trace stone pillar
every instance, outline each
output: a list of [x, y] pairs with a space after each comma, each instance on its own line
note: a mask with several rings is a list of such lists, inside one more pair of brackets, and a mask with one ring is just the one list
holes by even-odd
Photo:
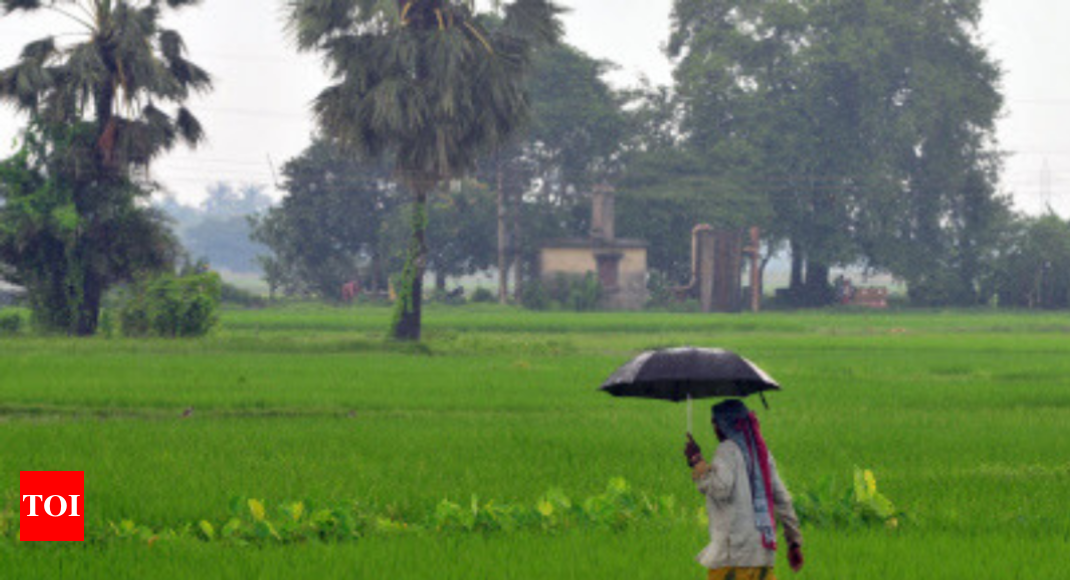
[[695, 274], [698, 290], [698, 296], [703, 312], [712, 312], [714, 307], [714, 282], [715, 276], [714, 267], [715, 261], [716, 239], [714, 232], [709, 226], [694, 229], [693, 238], [695, 269]]
[[592, 193], [592, 205], [591, 238], [612, 242], [615, 238], [615, 213], [614, 188], [608, 185], [603, 184], [595, 187]]

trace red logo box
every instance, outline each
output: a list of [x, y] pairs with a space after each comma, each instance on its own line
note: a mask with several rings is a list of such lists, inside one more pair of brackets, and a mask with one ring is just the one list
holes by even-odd
[[84, 541], [84, 472], [30, 472], [22, 471], [20, 475], [20, 541]]

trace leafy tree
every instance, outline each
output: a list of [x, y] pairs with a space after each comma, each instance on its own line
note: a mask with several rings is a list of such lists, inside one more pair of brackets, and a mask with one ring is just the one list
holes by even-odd
[[625, 236], [646, 240], [649, 245], [649, 267], [679, 284], [689, 278], [691, 267], [691, 233], [695, 225], [705, 223], [734, 228], [767, 224], [770, 212], [765, 197], [747, 187], [746, 173], [730, 160], [711, 161], [718, 152], [700, 149], [682, 133], [679, 118], [681, 103], [664, 87], [645, 87], [631, 94], [634, 104], [629, 115], [632, 136], [625, 146], [622, 158], [624, 170], [619, 182], [617, 211], [619, 232]]
[[677, 283], [684, 283], [691, 273], [692, 229], [702, 223], [716, 224], [722, 227], [740, 228], [765, 222], [767, 209], [760, 196], [758, 200], [732, 176], [712, 174], [708, 165], [690, 149], [648, 151], [633, 158], [621, 183], [617, 208], [619, 232], [624, 236], [642, 239], [649, 243], [649, 267], [666, 275]]
[[309, 292], [330, 300], [338, 299], [342, 285], [358, 277], [360, 270], [368, 271], [364, 277], [365, 287], [380, 289], [386, 288], [385, 259], [391, 255], [380, 240], [388, 218], [402, 205], [402, 195], [391, 181], [386, 163], [362, 163], [324, 139], [315, 139], [312, 145], [296, 158], [289, 161], [282, 167], [283, 187], [287, 193], [281, 204], [270, 209], [263, 215], [252, 219], [253, 239], [267, 246], [274, 255], [263, 264], [270, 284], [291, 293]]
[[[89, 321], [95, 321], [100, 297], [85, 294], [92, 290], [100, 291], [116, 283], [132, 281], [140, 272], [167, 269], [175, 260], [179, 248], [166, 225], [162, 214], [142, 203], [149, 194], [147, 190], [129, 181], [112, 182], [106, 187], [87, 187], [79, 173], [82, 161], [95, 147], [95, 132], [92, 123], [81, 123], [68, 128], [42, 129], [36, 125], [26, 132], [25, 144], [16, 155], [0, 164], [0, 260], [14, 266], [13, 280], [26, 287], [36, 323], [46, 329], [87, 335]], [[99, 210], [89, 215], [80, 214], [76, 192], [80, 186]], [[93, 287], [85, 283], [86, 278], [95, 281]]]
[[[502, 148], [487, 162], [480, 176], [498, 188], [499, 250], [498, 268], [502, 276], [498, 299], [503, 300], [507, 292], [507, 275], [510, 267], [516, 267], [516, 296], [522, 293], [523, 272], [537, 264], [539, 246], [546, 238], [582, 232], [587, 225], [589, 192], [593, 186], [616, 174], [618, 157], [627, 127], [623, 106], [626, 96], [612, 89], [603, 78], [613, 64], [598, 60], [567, 44], [560, 44], [538, 51], [530, 80], [531, 121], [508, 146]], [[561, 226], [546, 231], [545, 224], [557, 220]]]
[[1050, 213], [1042, 217], [1021, 219], [1000, 260], [1000, 267], [995, 278], [1000, 306], [1051, 309], [1070, 309], [1070, 224]]
[[832, 298], [827, 278], [830, 266], [863, 263], [908, 279], [914, 299], [929, 303], [978, 301], [977, 290], [1006, 208], [994, 189], [1000, 159], [994, 152], [994, 122], [1002, 104], [998, 89], [999, 71], [976, 41], [981, 6], [977, 0], [830, 0], [774, 0], [758, 3], [735, 0], [676, 0], [669, 54], [677, 59], [676, 77], [684, 112], [681, 131], [696, 148], [751, 173], [748, 185], [769, 198], [777, 216], [767, 230], [776, 238], [789, 240], [793, 258], [792, 293], [804, 304], [823, 304]]
[[[427, 236], [429, 248], [428, 269], [434, 272], [436, 289], [445, 290], [448, 278], [469, 275], [489, 269], [494, 262], [495, 254], [494, 234], [495, 224], [495, 194], [485, 185], [474, 180], [465, 180], [452, 183], [448, 192], [436, 192], [430, 197], [428, 207], [429, 222]], [[405, 254], [399, 249], [404, 247], [407, 236], [407, 222], [403, 207], [397, 207], [385, 226], [380, 245], [391, 250], [389, 270], [397, 272], [404, 267]]]
[[[133, 170], [147, 168], [152, 161], [181, 142], [195, 146], [203, 137], [202, 126], [183, 105], [193, 91], [206, 91], [212, 85], [208, 74], [185, 57], [184, 43], [178, 32], [159, 25], [165, 10], [176, 10], [195, 4], [197, 0], [0, 0], [2, 13], [50, 11], [64, 15], [79, 26], [81, 39], [65, 45], [52, 36], [26, 45], [16, 64], [0, 72], [0, 99], [37, 119], [45, 129], [35, 139], [57, 139], [56, 143], [38, 144], [45, 148], [26, 161], [31, 168], [58, 163], [65, 175], [55, 187], [69, 195], [72, 206], [66, 222], [77, 235], [64, 241], [63, 251], [71, 256], [65, 263], [75, 270], [68, 275], [57, 271], [49, 275], [54, 281], [66, 277], [79, 288], [70, 294], [77, 303], [73, 332], [84, 336], [96, 332], [101, 297], [111, 281], [105, 269], [91, 266], [105, 254], [101, 244], [116, 232], [100, 228], [116, 223], [103, 217], [130, 215], [130, 199], [142, 197], [145, 189], [135, 184]], [[164, 112], [163, 106], [174, 106], [173, 113]], [[49, 128], [64, 127], [66, 132]]]
[[427, 261], [426, 233], [428, 196], [437, 185], [472, 169], [480, 155], [503, 143], [526, 119], [529, 109], [524, 84], [536, 47], [556, 42], [560, 34], [556, 7], [547, 0], [517, 0], [502, 7], [501, 25], [489, 27], [493, 14], [478, 13], [472, 0], [292, 0], [290, 18], [300, 49], [322, 52], [334, 82], [316, 98], [315, 111], [324, 134], [363, 156], [380, 157], [389, 153], [395, 161], [395, 175], [413, 194], [412, 235], [393, 327], [396, 339], [419, 340], [421, 323], [422, 280]]

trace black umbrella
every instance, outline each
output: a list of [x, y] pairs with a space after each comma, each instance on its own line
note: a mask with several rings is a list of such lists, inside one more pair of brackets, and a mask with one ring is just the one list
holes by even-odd
[[760, 368], [737, 354], [724, 349], [689, 347], [646, 351], [616, 370], [602, 385], [601, 390], [618, 397], [635, 397], [666, 400], [675, 402], [688, 401], [688, 431], [691, 431], [690, 399], [717, 397], [731, 397], [740, 398], [770, 390], [781, 390], [779, 384]]

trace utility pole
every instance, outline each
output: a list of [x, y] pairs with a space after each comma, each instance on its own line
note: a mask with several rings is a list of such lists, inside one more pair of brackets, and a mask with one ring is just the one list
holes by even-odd
[[1040, 188], [1039, 192], [1042, 209], [1054, 213], [1051, 203], [1052, 199], [1052, 179], [1050, 166], [1047, 158], [1045, 156], [1042, 166], [1040, 176]]

